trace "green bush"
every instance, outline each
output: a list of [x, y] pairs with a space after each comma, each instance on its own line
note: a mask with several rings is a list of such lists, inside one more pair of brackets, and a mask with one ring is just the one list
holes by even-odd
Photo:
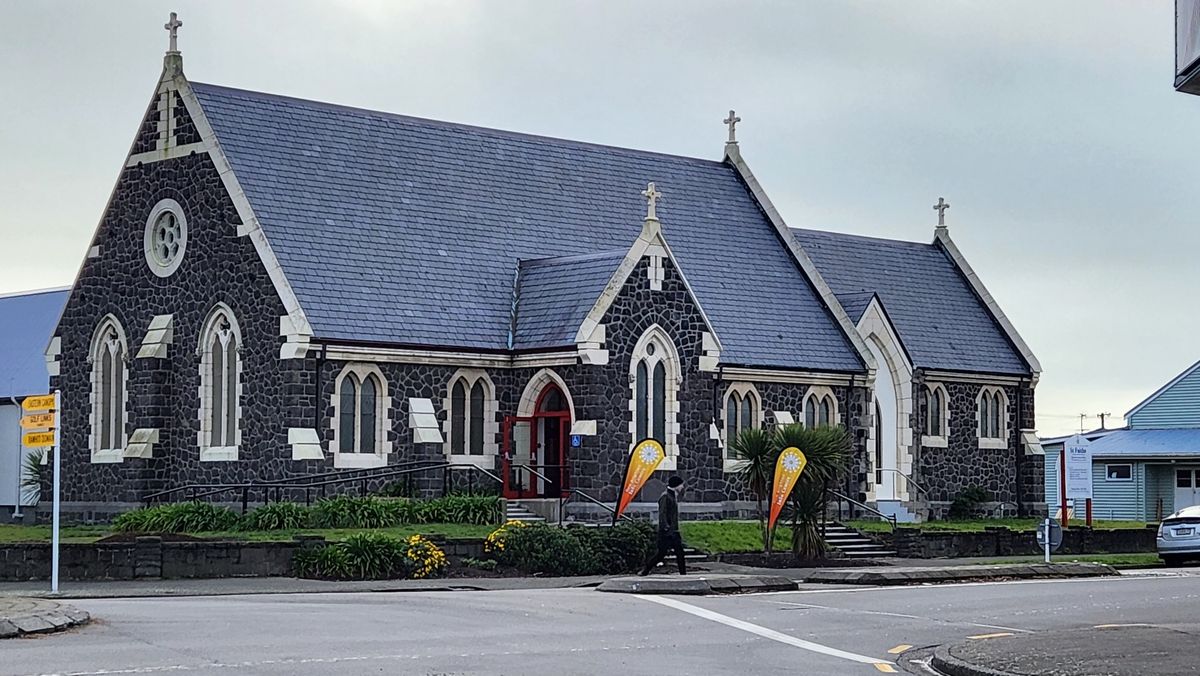
[[973, 484], [961, 491], [953, 500], [949, 508], [949, 517], [953, 519], [961, 519], [968, 518], [974, 515], [978, 509], [980, 504], [991, 500], [991, 495], [984, 489]]
[[476, 525], [487, 525], [501, 523], [503, 515], [502, 501], [496, 496], [479, 496], [451, 495], [445, 497], [419, 502], [419, 517], [421, 523], [454, 523]]
[[654, 527], [647, 522], [624, 522], [616, 527], [570, 527], [565, 529], [542, 524], [507, 530], [504, 540], [504, 546], [497, 555], [500, 562], [525, 572], [557, 576], [615, 574], [635, 571], [644, 563], [654, 548]]
[[306, 507], [292, 502], [277, 502], [261, 506], [246, 514], [241, 525], [243, 530], [263, 531], [300, 529], [308, 526], [310, 517], [310, 510]]
[[353, 535], [342, 542], [330, 544], [315, 550], [300, 550], [293, 557], [293, 568], [299, 577], [347, 580], [395, 579], [430, 577], [442, 573], [447, 562], [444, 552], [425, 537], [413, 536], [403, 540], [380, 534], [362, 533]]
[[213, 531], [226, 531], [235, 529], [239, 523], [239, 515], [230, 509], [200, 502], [187, 502], [136, 509], [119, 515], [113, 522], [113, 529], [118, 532], [131, 533], [191, 533]]
[[385, 500], [374, 497], [357, 497], [342, 495], [320, 500], [311, 508], [310, 523], [314, 528], [332, 528], [365, 529], [391, 527], [401, 523], [398, 519], [396, 501]]

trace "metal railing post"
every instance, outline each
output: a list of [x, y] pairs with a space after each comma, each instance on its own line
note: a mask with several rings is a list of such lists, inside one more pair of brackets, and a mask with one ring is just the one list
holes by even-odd
[[475, 472], [471, 470], [468, 474], [468, 495], [474, 497], [474, 490]]
[[242, 490], [241, 513], [244, 517], [247, 511], [248, 501], [248, 487], [244, 486]]

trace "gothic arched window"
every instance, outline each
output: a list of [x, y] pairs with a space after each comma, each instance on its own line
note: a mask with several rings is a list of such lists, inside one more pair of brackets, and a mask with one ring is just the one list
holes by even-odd
[[450, 379], [446, 404], [448, 418], [447, 453], [452, 456], [482, 456], [495, 453], [495, 390], [491, 381], [483, 371], [463, 368]]
[[673, 343], [662, 329], [656, 325], [649, 328], [635, 346], [631, 363], [631, 378], [633, 422], [631, 431], [634, 443], [647, 438], [652, 438], [662, 443], [668, 459], [675, 456], [676, 419], [679, 365]]
[[757, 428], [761, 427], [761, 399], [757, 391], [751, 383], [735, 383], [730, 386], [726, 394], [725, 417], [725, 432], [724, 436], [728, 459], [733, 460], [738, 459], [733, 447], [735, 441], [740, 433], [746, 429]]
[[830, 388], [822, 386], [810, 388], [804, 399], [804, 423], [806, 427], [831, 426], [838, 424], [839, 419], [837, 401]]
[[925, 419], [925, 435], [932, 437], [944, 437], [948, 435], [948, 397], [945, 389], [941, 384], [927, 384], [922, 393], [922, 403]]
[[123, 458], [126, 439], [125, 421], [127, 394], [127, 345], [122, 327], [116, 319], [110, 315], [101, 322], [94, 335], [89, 357], [92, 367], [92, 410], [91, 461], [95, 463], [104, 462], [120, 462]]
[[240, 333], [232, 311], [224, 305], [218, 305], [210, 315], [201, 334], [199, 346], [201, 353], [201, 424], [200, 445], [201, 461], [237, 460], [240, 437], [240, 394], [241, 390]]
[[336, 380], [334, 401], [335, 409], [334, 440], [331, 447], [335, 455], [335, 467], [368, 467], [386, 464], [388, 430], [390, 426], [388, 418], [388, 394], [387, 381], [376, 366], [369, 364], [352, 363], [344, 367]]

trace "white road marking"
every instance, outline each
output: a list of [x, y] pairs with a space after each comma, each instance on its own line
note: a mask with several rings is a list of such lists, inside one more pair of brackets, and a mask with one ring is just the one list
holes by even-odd
[[849, 652], [802, 639], [700, 607], [669, 598], [650, 595], [636, 597], [665, 606], [772, 640], [816, 653], [865, 664], [892, 666], [889, 661]]
[[790, 591], [764, 592], [757, 596], [815, 594], [861, 593], [892, 591], [909, 591], [914, 590], [925, 591], [956, 588], [1013, 585], [1056, 584], [1071, 584], [1076, 583], [1157, 581], [1170, 577], [1187, 577], [1200, 576], [1186, 574], [1174, 575], [1152, 574], [1138, 574], [1134, 571], [1115, 576], [1082, 578], [1067, 578], [972, 582], [906, 585], [866, 586], [843, 586], [826, 589], [806, 589]]
[[833, 607], [809, 603], [800, 603], [781, 601], [769, 601], [776, 604], [792, 606], [800, 608], [811, 608], [822, 610], [860, 614], [875, 615], [932, 622], [944, 624], [964, 625], [984, 628], [1023, 633], [1035, 633], [1030, 630], [1004, 626], [965, 621], [957, 621], [884, 611], [866, 610], [861, 610]]

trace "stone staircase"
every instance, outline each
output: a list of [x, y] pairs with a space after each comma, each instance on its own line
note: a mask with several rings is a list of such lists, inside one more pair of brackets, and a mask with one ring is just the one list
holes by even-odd
[[883, 546], [867, 538], [855, 530], [834, 522], [830, 522], [825, 525], [825, 539], [827, 544], [843, 553], [848, 558], [874, 558], [891, 557], [896, 555], [895, 551], [885, 549]]
[[527, 508], [519, 503], [514, 501], [506, 501], [506, 521], [518, 521], [526, 523], [544, 523], [547, 519], [531, 511]]
[[905, 503], [899, 500], [878, 500], [875, 504], [876, 508], [881, 512], [889, 516], [895, 516], [897, 523], [914, 523], [920, 521], [918, 514], [909, 510]]

